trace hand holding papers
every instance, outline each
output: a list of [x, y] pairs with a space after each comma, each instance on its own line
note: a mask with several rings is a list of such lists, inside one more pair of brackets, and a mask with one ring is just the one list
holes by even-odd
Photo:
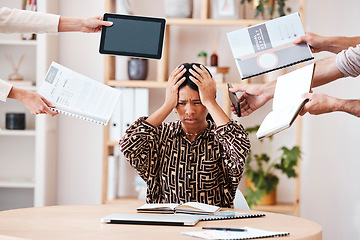
[[76, 117], [104, 125], [106, 126], [119, 100], [120, 95], [119, 91], [89, 78], [71, 70], [53, 61], [44, 80], [38, 92], [55, 106], [55, 108], [51, 108], [61, 113]]
[[272, 111], [266, 116], [256, 134], [258, 139], [261, 139], [270, 136], [291, 126], [291, 125], [295, 120], [297, 116], [307, 101], [307, 99], [304, 99], [300, 96], [304, 93], [310, 91], [311, 87], [315, 64], [314, 63], [304, 67], [296, 70], [287, 74], [278, 77], [274, 94]]

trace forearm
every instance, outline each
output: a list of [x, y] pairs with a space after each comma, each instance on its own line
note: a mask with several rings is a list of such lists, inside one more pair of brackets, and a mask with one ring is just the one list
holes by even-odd
[[206, 105], [204, 104], [208, 111], [211, 116], [215, 122], [216, 125], [219, 126], [223, 125], [229, 122], [230, 120], [229, 118], [215, 100], [211, 102], [206, 104]]
[[16, 99], [17, 100], [23, 102], [24, 97], [26, 94], [27, 93], [26, 90], [20, 88], [12, 87], [8, 95], [8, 98]]
[[341, 73], [336, 64], [336, 56], [333, 57], [329, 58], [328, 58], [317, 63], [316, 63], [314, 75], [312, 85], [312, 87], [315, 87], [323, 85], [333, 81], [339, 78], [341, 78], [345, 76]]
[[337, 99], [337, 101], [333, 108], [333, 111], [342, 111], [358, 117], [360, 117], [360, 100], [353, 100]]
[[338, 53], [341, 51], [350, 47], [354, 47], [358, 44], [360, 44], [360, 37], [342, 37], [338, 36], [336, 37], [326, 37], [323, 42], [323, 48], [326, 52], [327, 51], [334, 53]]
[[146, 121], [147, 122], [153, 126], [156, 127], [160, 126], [162, 123], [167, 117], [171, 112], [173, 108], [165, 104], [164, 104], [156, 111], [147, 118]]
[[77, 31], [81, 31], [84, 26], [84, 19], [82, 18], [69, 17], [65, 17], [61, 16], [59, 22], [58, 31], [61, 32], [68, 32]]
[[246, 132], [244, 128], [239, 122], [233, 120], [228, 123], [224, 125], [218, 127], [215, 131], [215, 137], [219, 142], [226, 153], [227, 157], [229, 161], [225, 164], [229, 169], [232, 169], [233, 174], [237, 175], [240, 174], [240, 177], [245, 164], [245, 162], [250, 150], [250, 142], [248, 137], [248, 133]]

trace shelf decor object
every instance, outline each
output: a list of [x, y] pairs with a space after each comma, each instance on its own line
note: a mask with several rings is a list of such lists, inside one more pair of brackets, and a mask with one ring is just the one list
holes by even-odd
[[164, 0], [165, 12], [166, 17], [179, 18], [192, 18], [193, 10], [193, 0]]

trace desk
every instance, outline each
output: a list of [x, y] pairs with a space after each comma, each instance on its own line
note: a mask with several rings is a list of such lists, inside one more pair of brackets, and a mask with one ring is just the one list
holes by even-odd
[[[317, 223], [301, 218], [279, 214], [266, 212], [266, 216], [261, 218], [236, 219], [232, 220], [208, 221], [200, 221], [195, 227], [162, 226], [140, 225], [108, 224], [100, 223], [101, 218], [114, 213], [136, 213], [136, 208], [140, 206], [135, 203], [127, 203], [125, 204], [81, 205], [71, 205], [28, 208], [4, 211], [0, 212], [0, 236], [5, 235], [20, 238], [39, 240], [89, 240], [94, 239], [99, 240], [128, 239], [154, 239], [158, 240], [179, 239], [197, 239], [179, 234], [183, 231], [199, 231], [204, 226], [235, 227], [242, 227], [246, 226], [273, 231], [285, 231], [290, 232], [289, 236], [278, 238], [278, 240], [299, 239], [308, 239], [315, 240], [322, 239], [322, 227]], [[235, 210], [242, 212], [259, 212], [257, 211]]]

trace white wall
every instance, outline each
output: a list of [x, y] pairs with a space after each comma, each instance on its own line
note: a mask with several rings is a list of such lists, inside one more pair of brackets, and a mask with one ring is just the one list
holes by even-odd
[[[302, 180], [301, 185], [301, 216], [317, 222], [323, 226], [324, 232], [324, 239], [330, 240], [341, 239], [360, 239], [360, 189], [358, 185], [360, 177], [357, 172], [360, 167], [359, 157], [357, 153], [357, 142], [360, 136], [359, 119], [344, 113], [333, 113], [320, 116], [304, 116], [303, 141]], [[102, 128], [91, 123], [64, 116], [59, 116], [59, 152], [58, 175], [58, 204], [73, 204], [100, 203], [101, 195]], [[360, 29], [358, 25], [360, 4], [359, 0], [349, 0], [340, 2], [335, 0], [321, 0], [313, 1], [307, 0], [307, 30], [323, 35], [331, 36], [340, 35], [351, 36], [360, 35]], [[61, 33], [60, 38], [60, 63], [99, 81], [103, 81], [103, 58], [98, 52], [99, 34]], [[191, 27], [187, 29], [181, 28], [174, 28], [171, 39], [183, 42], [180, 48], [172, 48], [170, 63], [171, 69], [183, 62], [196, 61], [195, 55], [201, 50], [211, 51], [211, 46], [208, 40], [208, 28], [201, 29]], [[60, 14], [71, 16], [84, 16], [101, 15], [104, 8], [104, 1], [90, 0], [80, 0], [76, 1], [62, 0], [59, 4]], [[348, 78], [337, 81], [326, 86], [315, 89], [315, 92], [324, 92], [337, 97], [348, 98], [359, 98], [360, 80]], [[226, 39], [222, 36], [218, 50], [220, 65], [232, 67], [228, 80], [237, 81], [238, 77]], [[133, 0], [135, 7], [142, 6], [139, 14], [163, 15], [161, 7], [162, 0]], [[277, 144], [290, 146], [294, 143], [295, 131], [293, 127], [277, 135], [276, 140]], [[282, 200], [292, 200], [293, 192], [292, 183], [284, 179], [278, 192]], [[240, 119], [245, 125], [250, 126], [261, 121], [264, 115], [270, 108], [270, 104], [266, 105], [261, 112], [254, 113], [250, 118]], [[164, 97], [160, 90], [151, 92], [150, 113], [161, 105]], [[223, 34], [235, 28], [215, 28]], [[192, 44], [196, 41], [201, 42], [200, 46]]]
[[[85, 121], [63, 115], [59, 115], [58, 128], [59, 132], [58, 165], [58, 194], [57, 198], [58, 204], [80, 204], [101, 203], [101, 183], [102, 155], [103, 133], [102, 126]], [[61, 33], [59, 37], [59, 63], [91, 78], [103, 82], [103, 58], [98, 52], [100, 34], [70, 33]], [[61, 15], [66, 16], [88, 17], [93, 16], [102, 15], [104, 10], [104, 1], [92, 0], [79, 0], [75, 1], [67, 0], [63, 0], [59, 2], [59, 10]]]
[[[358, 185], [360, 178], [358, 171], [360, 164], [358, 152], [358, 140], [360, 136], [359, 118], [343, 113], [333, 113], [320, 116], [304, 116], [304, 124], [303, 149], [305, 153], [303, 161], [301, 195], [301, 216], [313, 220], [321, 224], [324, 230], [324, 239], [360, 239], [360, 189]], [[340, 2], [336, 1], [317, 0], [319, 1], [308, 1], [307, 12], [307, 30], [323, 35], [332, 36], [342, 35], [347, 36], [360, 36], [360, 31], [358, 25], [360, 18], [358, 12], [360, 8], [360, 0], [349, 0]], [[355, 79], [349, 78], [342, 79], [328, 85], [317, 88], [314, 92], [328, 93], [334, 97], [359, 99], [360, 77]]]

